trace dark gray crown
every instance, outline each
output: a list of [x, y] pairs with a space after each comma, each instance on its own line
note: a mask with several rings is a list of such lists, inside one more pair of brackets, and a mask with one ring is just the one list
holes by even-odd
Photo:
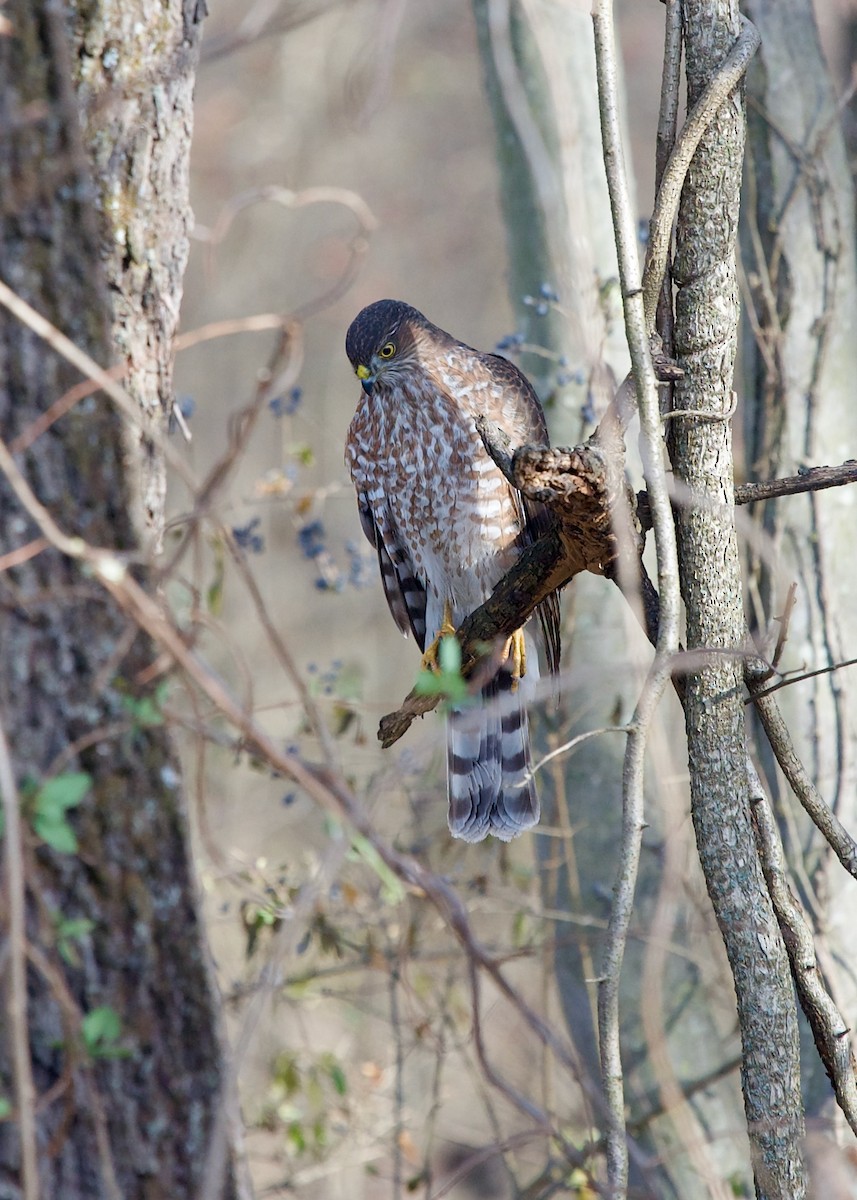
[[346, 337], [346, 353], [352, 365], [367, 364], [375, 353], [388, 341], [395, 338], [400, 328], [405, 324], [429, 325], [425, 317], [416, 309], [401, 301], [385, 299], [373, 303], [362, 309], [349, 327]]

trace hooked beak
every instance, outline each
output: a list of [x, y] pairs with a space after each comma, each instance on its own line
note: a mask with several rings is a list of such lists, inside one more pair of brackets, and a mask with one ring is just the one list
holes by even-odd
[[370, 394], [375, 381], [375, 377], [365, 365], [359, 364], [356, 369], [356, 373], [361, 382], [364, 392]]

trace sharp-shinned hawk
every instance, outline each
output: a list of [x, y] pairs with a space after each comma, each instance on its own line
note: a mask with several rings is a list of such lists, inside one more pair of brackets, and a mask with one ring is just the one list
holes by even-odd
[[[401, 301], [381, 300], [361, 310], [347, 331], [346, 352], [363, 386], [362, 399], [347, 433], [346, 458], [357, 492], [361, 526], [377, 552], [385, 594], [395, 622], [406, 636], [410, 630], [422, 651], [452, 624], [456, 629], [485, 599], [549, 519], [544, 509], [527, 501], [509, 484], [486, 451], [474, 423], [482, 413], [508, 433], [513, 444], [549, 444], [544, 415], [534, 391], [520, 371], [506, 359], [470, 348], [431, 323], [419, 311]], [[508, 841], [539, 821], [539, 802], [531, 774], [526, 700], [530, 682], [538, 677], [538, 658], [532, 647], [526, 661], [526, 685], [519, 688], [511, 649], [493, 678], [483, 686], [480, 701], [450, 714], [448, 740], [449, 827], [453, 835], [474, 843], [491, 834]], [[558, 604], [555, 594], [538, 609], [550, 670], [557, 670], [560, 650]]]

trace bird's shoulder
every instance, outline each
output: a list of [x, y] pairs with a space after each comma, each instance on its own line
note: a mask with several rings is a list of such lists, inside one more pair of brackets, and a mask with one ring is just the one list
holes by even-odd
[[532, 385], [524, 374], [514, 363], [499, 354], [480, 352], [479, 358], [485, 370], [502, 394], [502, 410], [514, 414], [528, 438], [534, 442], [548, 444], [547, 424], [541, 403]]

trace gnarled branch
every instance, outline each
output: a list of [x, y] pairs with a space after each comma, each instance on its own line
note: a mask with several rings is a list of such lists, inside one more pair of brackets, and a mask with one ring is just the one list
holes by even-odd
[[[462, 646], [462, 671], [467, 677], [485, 656], [485, 646], [518, 630], [543, 600], [584, 570], [597, 574], [612, 574], [620, 552], [613, 514], [619, 500], [631, 509], [631, 495], [625, 485], [621, 463], [618, 467], [595, 433], [584, 445], [570, 449], [541, 449], [527, 446], [511, 452], [508, 435], [483, 417], [478, 428], [487, 449], [507, 478], [526, 497], [550, 507], [555, 525], [524, 551], [519, 560], [497, 585], [490, 598], [464, 621], [457, 633]], [[436, 695], [425, 695], [412, 690], [398, 710], [382, 718], [377, 736], [386, 749], [405, 733], [414, 719], [432, 710], [441, 699]], [[629, 551], [637, 561], [643, 545], [639, 535]]]
[[[615, 506], [621, 499], [640, 515], [634, 522], [635, 541], [628, 554], [637, 572], [643, 543], [642, 531], [652, 528], [647, 513], [648, 493], [640, 492], [634, 505], [623, 481], [625, 450], [618, 435], [607, 438], [603, 423], [587, 442], [578, 447], [549, 449], [526, 446], [514, 450], [503, 429], [482, 417], [476, 423], [486, 449], [512, 485], [526, 497], [544, 504], [553, 513], [556, 526], [528, 548], [496, 587], [490, 598], [464, 621], [457, 633], [463, 649], [463, 672], [467, 677], [484, 657], [484, 646], [519, 629], [545, 599], [584, 570], [619, 581], [617, 569], [620, 544], [615, 532]], [[841, 465], [809, 468], [801, 475], [735, 486], [735, 504], [744, 504], [857, 482], [857, 461], [849, 460]], [[382, 718], [377, 737], [387, 749], [406, 733], [414, 719], [434, 710], [441, 698], [412, 690], [398, 709]], [[657, 635], [658, 596], [647, 574], [640, 573], [640, 589], [646, 634], [654, 645]], [[659, 378], [671, 370], [668, 361], [658, 371]]]

